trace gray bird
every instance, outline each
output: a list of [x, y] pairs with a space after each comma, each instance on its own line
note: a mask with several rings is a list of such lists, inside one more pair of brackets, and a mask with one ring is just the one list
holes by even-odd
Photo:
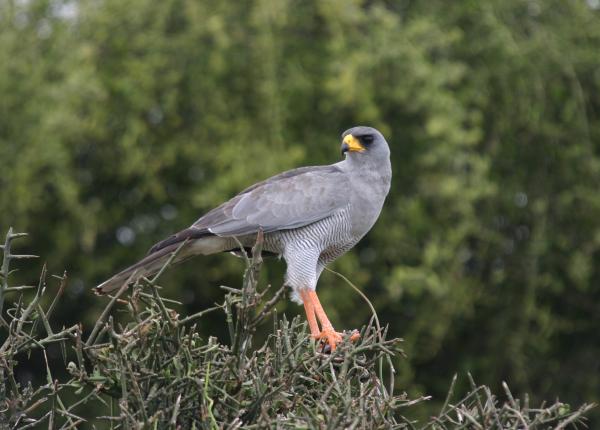
[[321, 305], [315, 291], [318, 279], [325, 266], [352, 248], [371, 228], [378, 218], [391, 183], [391, 168], [389, 147], [383, 135], [373, 127], [357, 126], [342, 133], [341, 151], [345, 156], [344, 160], [331, 165], [302, 167], [279, 174], [246, 189], [228, 201], [208, 212], [191, 226], [154, 245], [146, 257], [96, 287], [97, 293], [108, 293], [140, 278], [156, 273], [183, 242], [187, 241], [175, 258], [175, 262], [197, 255], [240, 251], [240, 243], [250, 250], [260, 229], [264, 232], [263, 252], [282, 256], [287, 264], [285, 283], [293, 290], [292, 299], [304, 305], [312, 337], [326, 341], [333, 351], [342, 336], [334, 330]]

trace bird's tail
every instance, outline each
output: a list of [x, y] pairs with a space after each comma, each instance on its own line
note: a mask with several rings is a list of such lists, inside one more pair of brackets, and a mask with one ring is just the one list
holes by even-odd
[[192, 228], [188, 228], [153, 246], [146, 257], [133, 265], [123, 270], [112, 277], [95, 288], [96, 294], [105, 294], [120, 288], [124, 283], [131, 284], [143, 277], [151, 276], [157, 273], [167, 262], [174, 252], [181, 248], [173, 258], [172, 263], [177, 263], [195, 255], [206, 255], [215, 253], [225, 251], [227, 240], [223, 238], [216, 236], [206, 230], [200, 230]]
[[[146, 276], [151, 276], [157, 273], [167, 262], [172, 255], [177, 249], [180, 244], [174, 244], [161, 249], [148, 255], [138, 262], [118, 273], [99, 285], [95, 287], [95, 292], [99, 294], [104, 294], [109, 293], [119, 288], [126, 283], [130, 284]], [[182, 261], [181, 253], [175, 256], [173, 262]]]

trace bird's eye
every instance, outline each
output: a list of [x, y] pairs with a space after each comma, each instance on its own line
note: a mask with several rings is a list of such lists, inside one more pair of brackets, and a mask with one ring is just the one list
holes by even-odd
[[365, 135], [361, 137], [361, 141], [365, 144], [371, 144], [374, 140], [374, 136], [372, 135]]

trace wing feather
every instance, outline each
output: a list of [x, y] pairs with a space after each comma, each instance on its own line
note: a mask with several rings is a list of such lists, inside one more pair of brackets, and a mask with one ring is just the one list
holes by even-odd
[[307, 167], [291, 170], [254, 185], [245, 190], [227, 202], [209, 212], [197, 221], [192, 227], [198, 229], [205, 229], [219, 236], [231, 236], [251, 234], [261, 229], [265, 232], [298, 228], [327, 217], [346, 206], [349, 200], [343, 189], [346, 178], [345, 173], [335, 165]]

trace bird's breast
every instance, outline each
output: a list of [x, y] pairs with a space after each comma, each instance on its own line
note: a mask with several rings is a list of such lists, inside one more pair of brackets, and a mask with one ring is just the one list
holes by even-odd
[[352, 231], [355, 236], [361, 237], [368, 232], [377, 220], [381, 212], [386, 197], [389, 190], [389, 185], [364, 181], [355, 181], [352, 185], [352, 190], [349, 210], [352, 227]]

